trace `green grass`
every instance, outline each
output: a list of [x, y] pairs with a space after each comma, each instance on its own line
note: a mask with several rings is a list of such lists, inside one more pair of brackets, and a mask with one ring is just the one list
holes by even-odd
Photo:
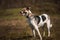
[[16, 8], [14, 9], [8, 9], [0, 10], [0, 20], [1, 18], [4, 19], [10, 19], [8, 20], [13, 19], [16, 18], [14, 19], [18, 18], [18, 19], [22, 17], [22, 15], [21, 17], [19, 13], [21, 8]]

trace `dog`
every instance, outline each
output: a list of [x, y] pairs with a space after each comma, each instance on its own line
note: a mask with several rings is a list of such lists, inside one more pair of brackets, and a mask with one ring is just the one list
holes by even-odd
[[[30, 24], [34, 37], [36, 37], [35, 32], [35, 30], [38, 34], [40, 38], [40, 40], [42, 40], [42, 37], [40, 33], [39, 28], [44, 26], [45, 23], [47, 25], [48, 33], [48, 37], [50, 37], [50, 29], [52, 26], [51, 22], [50, 21], [50, 16], [46, 15], [48, 14], [44, 14], [37, 16], [35, 15], [31, 12], [30, 7], [25, 7], [27, 8], [22, 8], [22, 11], [21, 9], [20, 14], [24, 16], [28, 19], [28, 23]], [[45, 32], [44, 30], [44, 34], [45, 36]]]

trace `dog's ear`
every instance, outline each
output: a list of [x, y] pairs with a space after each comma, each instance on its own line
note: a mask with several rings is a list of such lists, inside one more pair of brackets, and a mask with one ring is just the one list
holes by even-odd
[[32, 8], [30, 7], [26, 7], [27, 10], [30, 10]]

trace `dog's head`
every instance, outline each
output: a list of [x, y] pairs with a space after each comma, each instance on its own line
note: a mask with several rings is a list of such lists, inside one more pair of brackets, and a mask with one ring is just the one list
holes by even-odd
[[31, 7], [25, 7], [27, 8], [22, 8], [22, 10], [20, 12], [21, 15], [26, 16], [30, 13], [31, 13], [30, 8]]

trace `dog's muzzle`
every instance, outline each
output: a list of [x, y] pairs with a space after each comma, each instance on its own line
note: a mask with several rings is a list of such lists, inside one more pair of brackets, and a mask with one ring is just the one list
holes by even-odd
[[20, 13], [21, 14], [22, 14], [21, 10]]
[[20, 11], [20, 14], [23, 15], [23, 13], [24, 12]]

